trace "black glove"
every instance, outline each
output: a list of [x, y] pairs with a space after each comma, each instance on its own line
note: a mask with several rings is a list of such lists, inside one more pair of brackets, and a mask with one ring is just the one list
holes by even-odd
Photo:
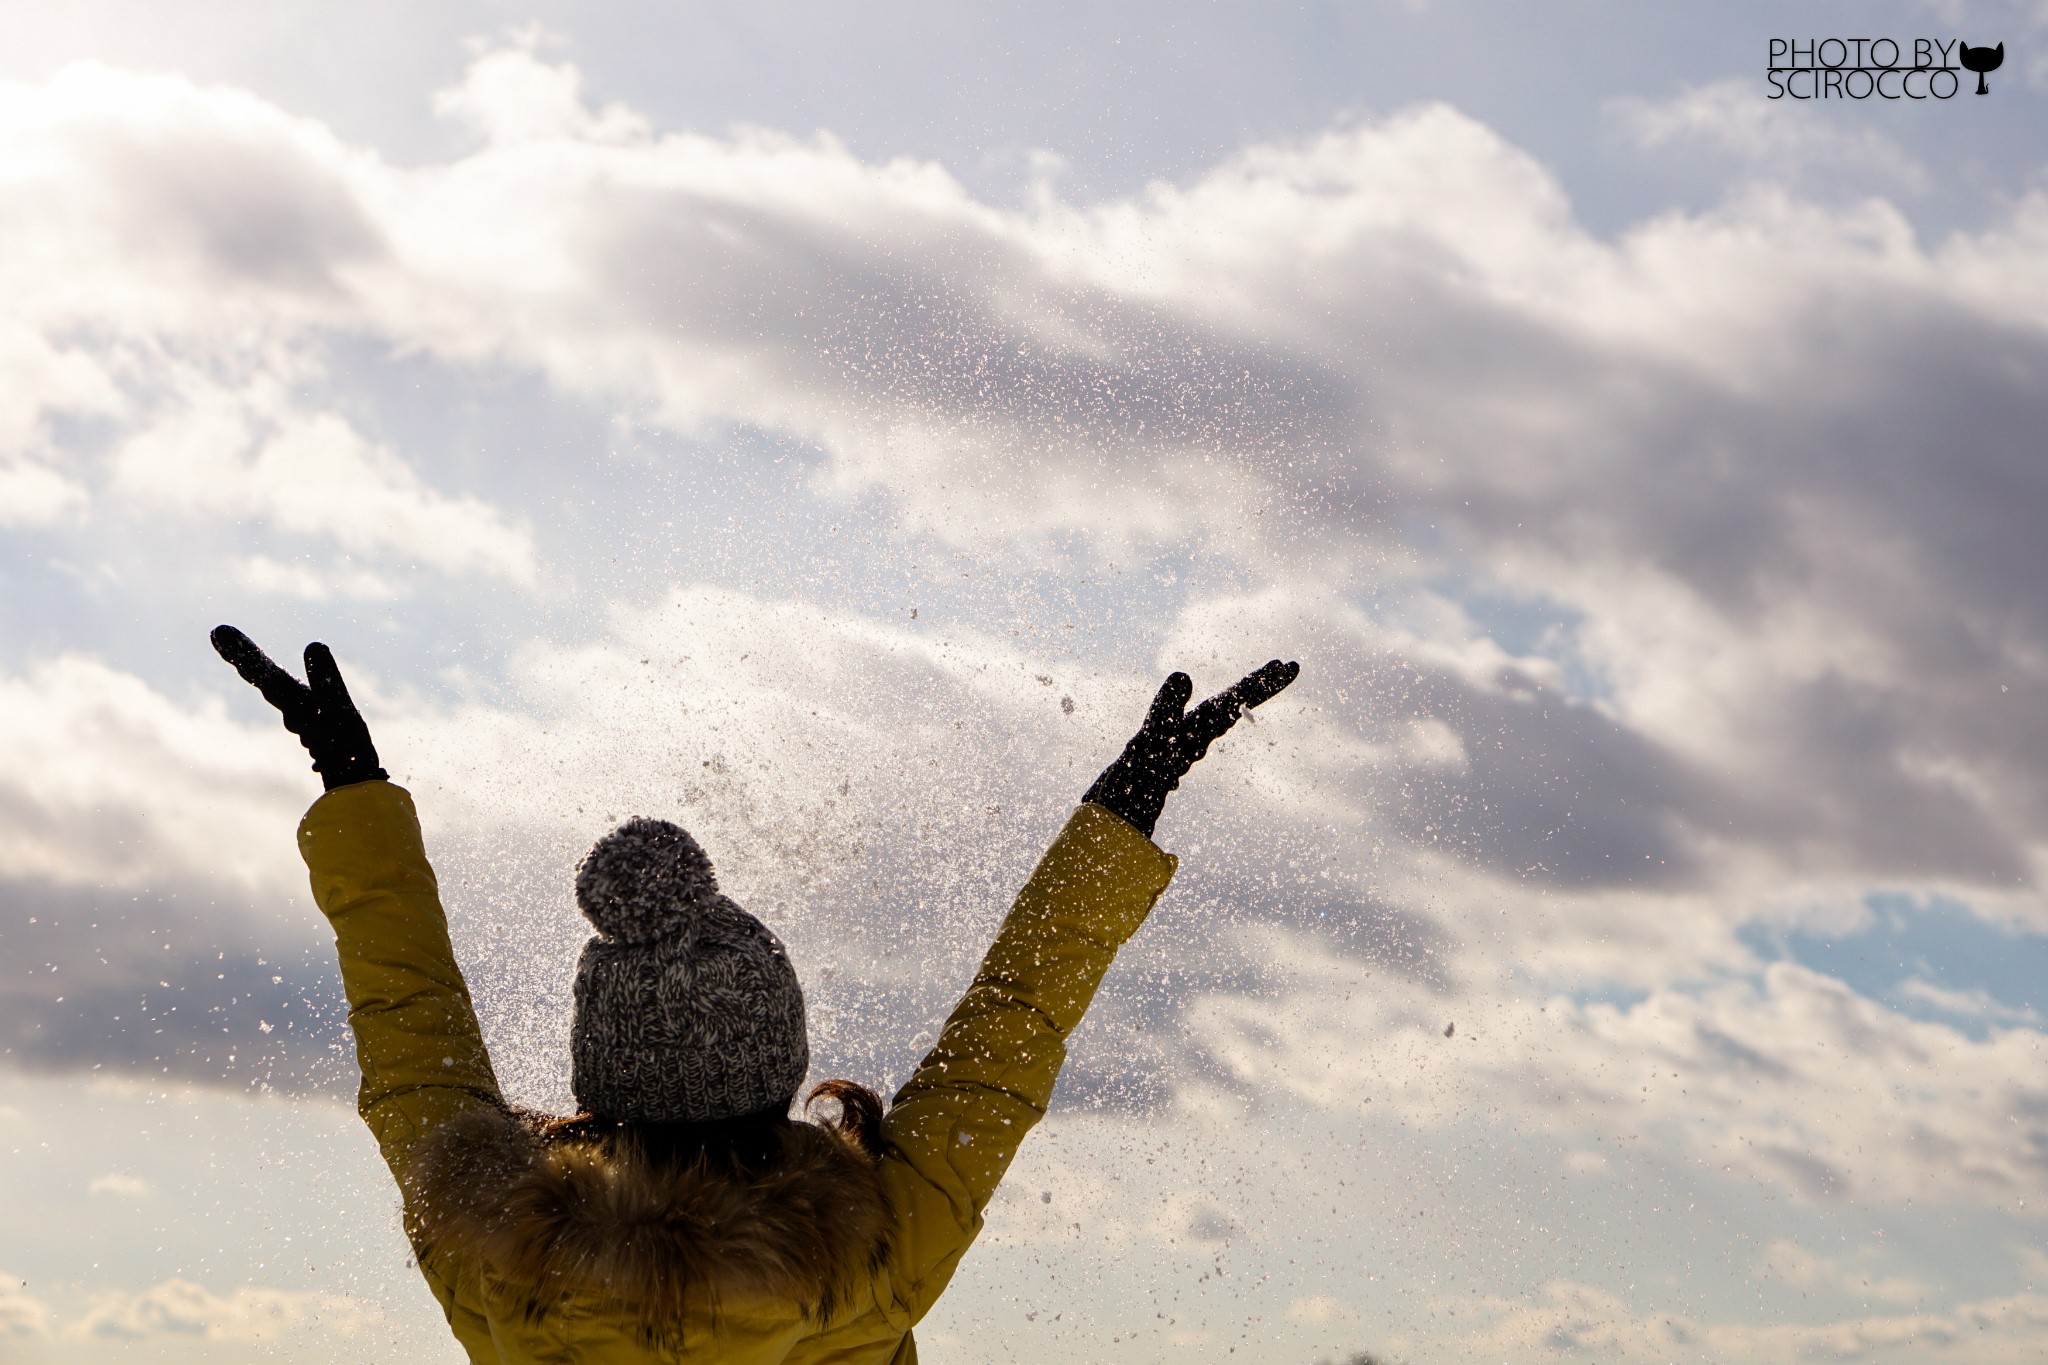
[[1184, 711], [1193, 691], [1188, 674], [1174, 671], [1158, 691], [1142, 728], [1088, 790], [1083, 800], [1106, 807], [1150, 838], [1168, 795], [1215, 740], [1228, 731], [1246, 708], [1255, 708], [1285, 689], [1299, 674], [1299, 664], [1275, 659], [1191, 711]]
[[281, 713], [285, 727], [300, 738], [327, 790], [389, 776], [381, 766], [366, 725], [352, 701], [330, 650], [322, 643], [308, 644], [303, 652], [307, 681], [303, 684], [269, 658], [253, 641], [235, 627], [222, 624], [210, 633], [215, 651]]

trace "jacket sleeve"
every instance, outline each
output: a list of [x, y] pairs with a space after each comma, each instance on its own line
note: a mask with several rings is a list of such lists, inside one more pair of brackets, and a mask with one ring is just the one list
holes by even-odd
[[338, 787], [315, 802], [301, 823], [298, 838], [316, 902], [333, 927], [361, 1072], [359, 1111], [402, 1186], [417, 1140], [456, 1114], [481, 1105], [502, 1106], [502, 1098], [485, 1049], [466, 984], [454, 957], [443, 908], [410, 793], [385, 780]]
[[1122, 819], [1099, 806], [1084, 804], [1073, 814], [1024, 887], [968, 990], [951, 1015], [936, 1045], [896, 1097], [886, 1117], [883, 1180], [895, 1206], [896, 1232], [891, 1269], [896, 1308], [914, 1323], [930, 1309], [982, 1225], [984, 1210], [1028, 1131], [1045, 1113], [1065, 1054], [1065, 1037], [1079, 1024], [1116, 952], [1138, 928], [1173, 876], [1178, 863]]

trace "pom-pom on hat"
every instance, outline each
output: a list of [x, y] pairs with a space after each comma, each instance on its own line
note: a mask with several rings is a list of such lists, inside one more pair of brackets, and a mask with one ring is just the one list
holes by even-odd
[[679, 921], [718, 894], [713, 865], [691, 834], [669, 821], [635, 817], [601, 839], [578, 867], [575, 886], [578, 907], [604, 937], [628, 943], [649, 942], [676, 928]]
[[709, 1121], [788, 1105], [809, 1069], [802, 993], [784, 947], [772, 932], [718, 890], [712, 863], [692, 836], [669, 821], [634, 818], [601, 839], [579, 865], [575, 882], [578, 906], [600, 933], [586, 944], [578, 965], [572, 1033], [572, 1090], [585, 1111], [608, 1118], [650, 1121]]

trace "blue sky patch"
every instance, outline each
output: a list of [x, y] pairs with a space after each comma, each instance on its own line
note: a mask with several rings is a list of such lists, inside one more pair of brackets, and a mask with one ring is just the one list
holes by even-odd
[[[1873, 915], [1862, 929], [1846, 934], [1775, 930], [1759, 925], [1746, 926], [1738, 935], [1745, 944], [1767, 960], [1789, 960], [1838, 980], [1902, 1013], [1956, 1025], [1974, 1037], [1983, 1037], [1992, 1025], [2018, 1023], [2041, 1003], [2041, 983], [2048, 978], [2048, 936], [1999, 925], [1978, 916], [1966, 903], [1940, 895], [1917, 896], [1900, 892], [1873, 892], [1864, 898]], [[1935, 988], [1932, 992], [1913, 985], [1916, 981]], [[1965, 1003], [1972, 996], [1981, 1008]]]

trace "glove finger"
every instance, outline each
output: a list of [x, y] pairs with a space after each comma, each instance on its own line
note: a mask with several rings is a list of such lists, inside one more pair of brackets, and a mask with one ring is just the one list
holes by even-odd
[[1276, 658], [1247, 676], [1228, 690], [1238, 697], [1246, 708], [1256, 708], [1282, 691], [1299, 676], [1300, 667], [1297, 662], [1282, 662]]
[[1180, 722], [1192, 693], [1192, 680], [1185, 672], [1172, 672], [1156, 693], [1143, 728], [1148, 731], [1171, 732]]
[[326, 714], [356, 714], [356, 709], [332, 652], [324, 643], [315, 642], [305, 646], [304, 659], [309, 687], [315, 701]]
[[1186, 725], [1189, 736], [1205, 753], [1207, 745], [1231, 729], [1245, 710], [1261, 705], [1286, 688], [1299, 674], [1299, 664], [1277, 660], [1271, 661], [1222, 692], [1208, 699], [1189, 714]]
[[301, 707], [308, 699], [308, 688], [276, 663], [244, 633], [229, 625], [220, 625], [210, 635], [210, 640], [219, 655], [234, 668], [244, 680], [257, 688], [267, 701], [279, 710], [288, 714]]
[[1184, 753], [1190, 762], [1198, 760], [1205, 755], [1209, 746], [1235, 725], [1244, 708], [1235, 686], [1206, 700], [1189, 713], [1183, 723]]

